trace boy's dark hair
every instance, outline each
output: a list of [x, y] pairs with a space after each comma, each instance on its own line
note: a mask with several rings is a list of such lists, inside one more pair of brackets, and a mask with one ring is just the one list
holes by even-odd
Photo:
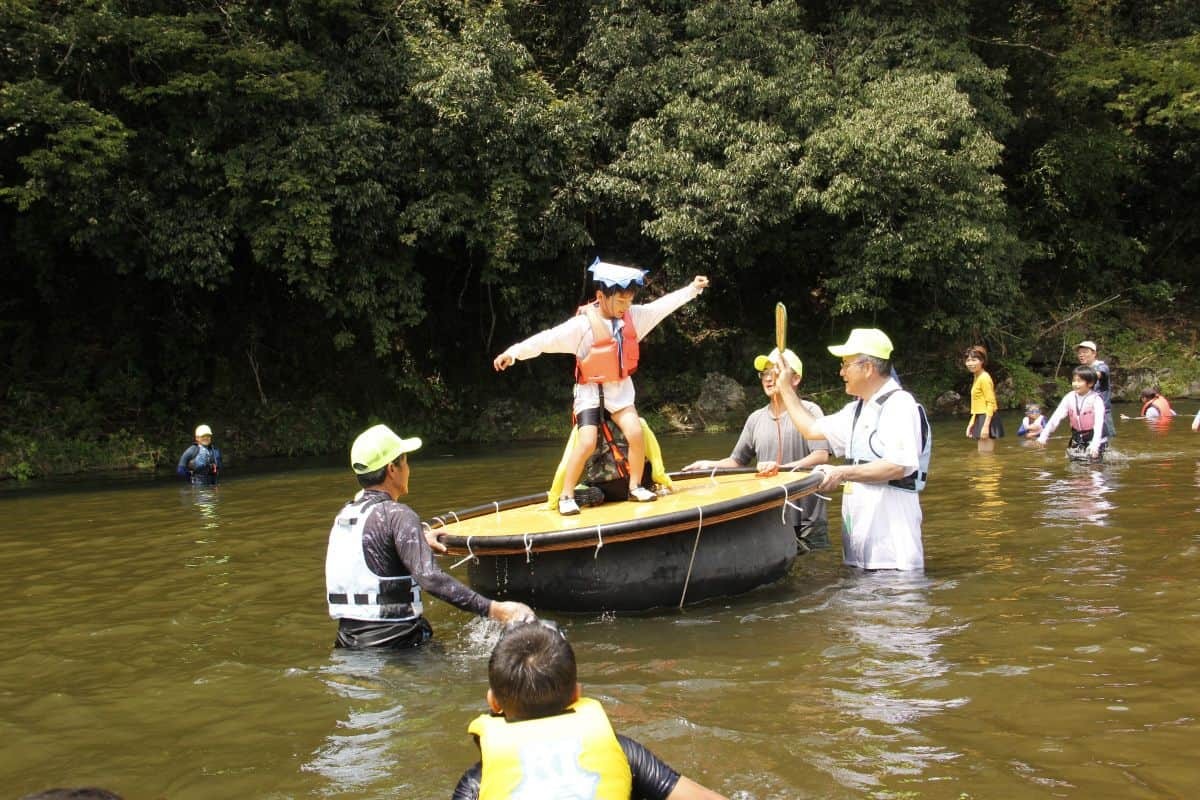
[[1146, 388], [1142, 390], [1140, 395], [1143, 400], [1151, 399], [1161, 393], [1155, 388]]
[[1089, 366], [1080, 365], [1074, 368], [1072, 375], [1077, 376], [1090, 386], [1094, 386], [1098, 380], [1098, 376], [1095, 370]]
[[635, 293], [638, 287], [631, 285], [627, 287], [622, 287], [616, 284], [609, 284], [598, 280], [593, 282], [593, 289], [600, 292], [606, 297], [611, 297], [616, 294], [626, 292], [631, 294]]
[[490, 658], [488, 667], [489, 685], [497, 702], [509, 719], [533, 719], [561, 713], [571, 703], [577, 680], [576, 660], [573, 649], [558, 629], [537, 621], [512, 626], [498, 642]]

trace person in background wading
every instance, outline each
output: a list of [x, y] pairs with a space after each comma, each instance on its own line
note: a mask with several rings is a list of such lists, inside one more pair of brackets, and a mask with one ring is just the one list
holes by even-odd
[[388, 426], [380, 424], [358, 435], [351, 450], [351, 466], [363, 491], [339, 511], [330, 531], [325, 570], [329, 615], [339, 623], [335, 646], [353, 648], [405, 648], [417, 646], [432, 638], [432, 628], [423, 615], [422, 592], [426, 592], [462, 610], [505, 623], [535, 620], [533, 611], [523, 603], [489, 600], [442, 571], [433, 558], [433, 551], [446, 552], [431, 529], [424, 528], [416, 512], [397, 500], [409, 492], [410, 469], [406, 455], [422, 446], [419, 438], [400, 439]]
[[978, 440], [978, 451], [991, 453], [994, 449], [995, 439], [1000, 438], [1004, 435], [1003, 426], [997, 414], [998, 408], [993, 379], [986, 369], [988, 357], [986, 348], [981, 345], [974, 345], [967, 349], [964, 356], [966, 369], [973, 375], [971, 391], [970, 411], [972, 416], [966, 428], [966, 437]]
[[577, 310], [576, 315], [555, 327], [538, 333], [508, 348], [494, 359], [494, 369], [501, 372], [519, 360], [528, 360], [544, 353], [573, 354], [576, 358], [573, 412], [578, 429], [575, 446], [567, 460], [557, 511], [564, 516], [581, 513], [574, 493], [589, 457], [596, 448], [600, 424], [607, 409], [628, 442], [629, 500], [652, 503], [658, 496], [642, 485], [645, 457], [645, 443], [640, 419], [634, 405], [635, 391], [631, 376], [637, 368], [640, 353], [639, 342], [664, 318], [702, 293], [709, 283], [705, 276], [697, 275], [690, 284], [644, 305], [633, 305], [637, 287], [644, 285], [644, 270], [596, 261], [590, 266], [595, 288], [595, 300]]
[[178, 462], [176, 472], [179, 477], [190, 480], [193, 485], [214, 485], [218, 483], [223, 464], [220, 450], [212, 445], [213, 434], [211, 428], [206, 424], [201, 424], [194, 431], [195, 442], [184, 451]]
[[1030, 439], [1034, 439], [1041, 431], [1045, 423], [1046, 419], [1039, 404], [1031, 403], [1026, 406], [1025, 411], [1017, 431], [1017, 435]]
[[[769, 404], [752, 412], [747, 419], [730, 456], [719, 460], [697, 460], [683, 467], [683, 471], [710, 471], [714, 469], [743, 467], [754, 463], [760, 475], [772, 475], [781, 470], [811, 470], [818, 465], [829, 463], [829, 445], [823, 440], [807, 440], [791, 422], [778, 388], [780, 361], [785, 359], [793, 374], [791, 381], [794, 389], [801, 385], [803, 364], [792, 350], [786, 349], [781, 357], [776, 347], [767, 355], [759, 355], [753, 361]], [[828, 546], [827, 500], [814, 493], [799, 500], [800, 509], [789, 507], [787, 513], [788, 521], [795, 526], [797, 537], [803, 545], [815, 547]], [[824, 417], [822, 409], [814, 402], [801, 399], [801, 403], [814, 418]]]
[[1106, 442], [1116, 436], [1115, 425], [1112, 412], [1110, 367], [1103, 361], [1098, 359], [1098, 351], [1096, 343], [1090, 340], [1083, 340], [1076, 347], [1077, 359], [1081, 365], [1089, 367], [1094, 371], [1096, 378], [1094, 390], [1101, 398], [1105, 407], [1104, 434]]
[[1104, 434], [1106, 411], [1102, 397], [1094, 389], [1098, 381], [1097, 373], [1090, 367], [1081, 365], [1074, 369], [1072, 375], [1072, 391], [1066, 394], [1044, 426], [1036, 441], [1043, 448], [1051, 435], [1063, 419], [1068, 419], [1072, 430], [1071, 438], [1067, 450], [1067, 456], [1073, 460], [1099, 460], [1109, 445]]

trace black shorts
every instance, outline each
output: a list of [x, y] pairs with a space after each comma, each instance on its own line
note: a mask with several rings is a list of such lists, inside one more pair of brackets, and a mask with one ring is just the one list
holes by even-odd
[[579, 412], [576, 416], [576, 423], [578, 427], [591, 426], [599, 427], [600, 424], [605, 415], [603, 408], [597, 405], [596, 407], [585, 409]]
[[[989, 431], [990, 438], [997, 439], [1004, 436], [1004, 431], [1002, 423], [998, 415], [993, 415], [991, 419], [991, 423]], [[972, 421], [970, 438], [979, 439], [984, 421], [986, 414], [975, 414]]]

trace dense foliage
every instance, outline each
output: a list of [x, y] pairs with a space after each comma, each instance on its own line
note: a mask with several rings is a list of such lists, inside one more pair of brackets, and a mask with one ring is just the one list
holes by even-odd
[[544, 358], [496, 378], [489, 361], [508, 343], [565, 316], [585, 295], [585, 265], [597, 254], [651, 268], [657, 293], [707, 273], [715, 288], [657, 333], [643, 388], [662, 401], [689, 399], [707, 369], [735, 369], [770, 331], [769, 306], [784, 299], [805, 339], [823, 342], [860, 323], [881, 325], [909, 352], [950, 353], [977, 339], [1024, 364], [1079, 310], [1103, 301], [1166, 309], [1192, 291], [1200, 233], [1200, 6], [1183, 0], [972, 2], [593, 0], [562, 4], [523, 0], [209, 0], [7, 0], [0, 9], [0, 450], [23, 453], [49, 439], [139, 441], [137, 461], [159, 461], [152, 443], [203, 419], [236, 431], [243, 452], [325, 452], [372, 414], [442, 437], [489, 435], [475, 421], [496, 397], [566, 407], [566, 363]]

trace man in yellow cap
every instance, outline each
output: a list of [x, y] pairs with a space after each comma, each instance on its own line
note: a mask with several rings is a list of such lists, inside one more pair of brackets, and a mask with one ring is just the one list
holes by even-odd
[[[829, 461], [829, 446], [823, 439], [807, 440], [790, 421], [779, 390], [779, 378], [781, 363], [786, 360], [792, 374], [789, 382], [794, 390], [802, 380], [803, 363], [791, 349], [785, 349], [782, 355], [776, 347], [767, 355], [759, 355], [753, 361], [764, 393], [768, 399], [768, 405], [751, 412], [729, 457], [717, 460], [697, 460], [683, 467], [683, 471], [710, 471], [714, 469], [743, 467], [753, 462], [760, 474], [769, 475], [784, 470], [800, 469], [807, 470]], [[804, 543], [825, 546], [827, 526], [827, 501], [814, 493], [800, 500], [800, 508], [789, 507], [787, 513], [790, 524], [795, 526], [798, 538]], [[812, 401], [800, 400], [801, 405], [816, 419], [824, 416], [822, 409]]]
[[363, 491], [340, 510], [331, 528], [326, 561], [327, 601], [331, 618], [340, 620], [335, 646], [356, 648], [375, 647], [404, 648], [417, 646], [432, 638], [432, 628], [423, 615], [422, 590], [461, 609], [502, 622], [533, 620], [535, 615], [524, 603], [491, 601], [442, 571], [433, 560], [433, 551], [446, 552], [431, 532], [425, 534], [419, 516], [409, 507], [396, 501], [408, 492], [410, 470], [406, 455], [422, 446], [419, 437], [402, 438], [381, 423], [358, 435], [351, 449], [351, 465]]
[[194, 431], [194, 443], [184, 451], [178, 462], [176, 472], [179, 477], [190, 480], [193, 485], [217, 485], [223, 464], [220, 450], [212, 445], [213, 434], [211, 428], [206, 424], [201, 424]]
[[890, 359], [893, 347], [889, 338], [879, 329], [854, 329], [845, 344], [828, 347], [832, 354], [842, 358], [841, 374], [847, 394], [857, 398], [835, 414], [816, 419], [800, 402], [790, 381], [790, 367], [785, 366], [780, 375], [780, 392], [793, 424], [808, 438], [824, 438], [834, 453], [849, 460], [844, 466], [821, 465], [814, 468], [826, 476], [819, 489], [827, 492], [842, 485], [843, 563], [865, 569], [923, 570], [922, 513], [917, 493], [924, 485], [928, 468], [928, 431], [917, 402], [893, 377]]

